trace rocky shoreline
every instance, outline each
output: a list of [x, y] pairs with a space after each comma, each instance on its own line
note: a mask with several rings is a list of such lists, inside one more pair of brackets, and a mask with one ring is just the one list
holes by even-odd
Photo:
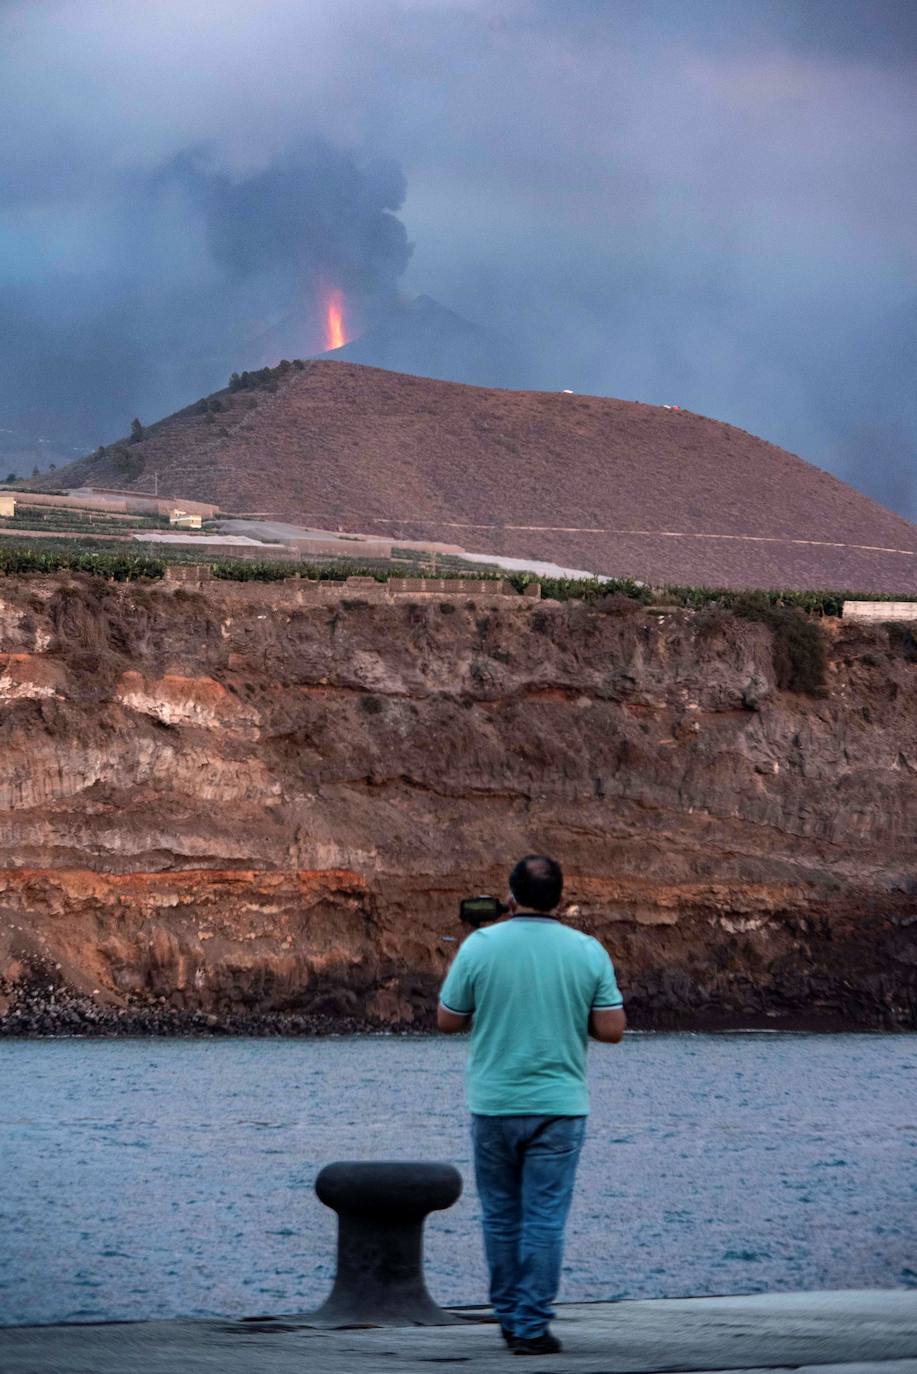
[[[0, 1040], [81, 1038], [106, 1039], [131, 1038], [325, 1038], [362, 1035], [380, 1037], [436, 1037], [435, 1027], [397, 1026], [286, 1014], [220, 1017], [212, 1014], [130, 1009], [108, 1012], [26, 1008], [0, 1021]], [[792, 1033], [909, 1033], [906, 1027], [851, 1025], [838, 1016], [822, 1019], [791, 1015], [785, 1019], [750, 1022], [746, 1019], [709, 1020], [650, 1028], [634, 1028], [643, 1033], [694, 1034], [787, 1032]]]
[[[0, 1038], [245, 1037], [417, 1036], [437, 1035], [434, 1022], [435, 993], [432, 988], [428, 1014], [415, 1010], [411, 1020], [389, 1021], [367, 1015], [284, 1010], [241, 1010], [218, 1012], [174, 1007], [163, 996], [154, 1000], [130, 999], [125, 1006], [107, 1005], [48, 980], [47, 972], [0, 991]], [[809, 1011], [796, 1006], [764, 1007], [762, 997], [749, 997], [743, 1010], [740, 997], [717, 1009], [702, 1004], [677, 1008], [664, 998], [656, 1009], [648, 1008], [637, 991], [636, 1010], [630, 1008], [631, 1029], [644, 1032], [699, 1033], [771, 1031], [820, 1033], [863, 1032], [905, 1032], [917, 1030], [917, 1015], [902, 1014], [890, 999], [876, 998], [867, 1006], [861, 992], [851, 995], [849, 1007], [827, 996], [815, 997]]]

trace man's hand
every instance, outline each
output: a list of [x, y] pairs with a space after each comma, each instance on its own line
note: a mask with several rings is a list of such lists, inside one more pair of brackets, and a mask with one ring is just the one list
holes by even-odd
[[621, 1041], [626, 1027], [626, 1017], [623, 1008], [595, 1010], [590, 1011], [588, 1031], [592, 1038], [603, 1043], [617, 1044]]
[[437, 1007], [437, 1029], [446, 1034], [454, 1034], [459, 1033], [469, 1028], [472, 1018], [472, 1014], [459, 1014], [448, 1009], [440, 1002]]

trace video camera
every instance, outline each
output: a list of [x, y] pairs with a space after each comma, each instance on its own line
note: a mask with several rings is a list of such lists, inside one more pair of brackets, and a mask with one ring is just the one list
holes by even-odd
[[478, 896], [461, 900], [459, 913], [462, 923], [476, 929], [486, 923], [497, 920], [508, 913], [510, 908], [496, 897], [487, 895]]

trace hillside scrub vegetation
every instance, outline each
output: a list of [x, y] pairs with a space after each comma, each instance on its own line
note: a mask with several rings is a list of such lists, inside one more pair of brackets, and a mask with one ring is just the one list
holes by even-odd
[[598, 567], [620, 578], [637, 574], [652, 586], [833, 589], [916, 593], [914, 527], [820, 469], [740, 429], [702, 415], [607, 397], [480, 388], [416, 377], [341, 361], [315, 360], [231, 374], [225, 387], [143, 427], [143, 438], [128, 435], [99, 456], [82, 458], [54, 479], [69, 485], [132, 485], [143, 474], [115, 468], [115, 449], [125, 448], [158, 474], [160, 489], [213, 503], [225, 511], [283, 512], [283, 519], [315, 529], [368, 522], [400, 541], [453, 542], [459, 528], [500, 555], [573, 567]]

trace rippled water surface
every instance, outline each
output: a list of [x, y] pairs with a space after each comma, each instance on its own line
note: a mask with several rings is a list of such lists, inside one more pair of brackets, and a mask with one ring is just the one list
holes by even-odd
[[[326, 1292], [332, 1270], [335, 1219], [314, 1198], [312, 1183], [320, 1165], [337, 1158], [429, 1158], [455, 1161], [466, 1178], [465, 1195], [453, 1209], [430, 1218], [427, 1242], [428, 1283], [441, 1301], [482, 1301], [485, 1289], [462, 1086], [463, 1043], [446, 1039], [348, 1038], [327, 1040], [160, 1040], [0, 1042], [0, 1323], [283, 1311], [306, 1309]], [[569, 1232], [564, 1298], [599, 1298], [917, 1284], [917, 1036], [737, 1034], [628, 1036], [622, 1046], [590, 1049], [593, 1110]]]

